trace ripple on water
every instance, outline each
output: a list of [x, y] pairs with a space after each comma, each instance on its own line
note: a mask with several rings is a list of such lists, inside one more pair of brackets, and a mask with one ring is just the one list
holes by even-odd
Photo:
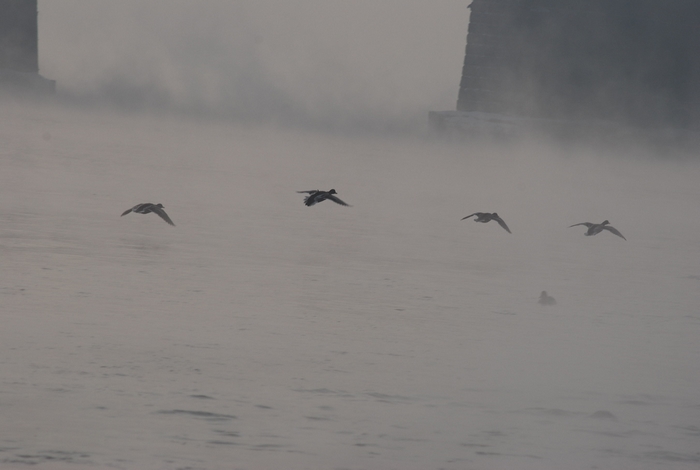
[[653, 451], [642, 454], [644, 458], [648, 459], [659, 460], [669, 462], [700, 463], [700, 453], [691, 454], [675, 452], [665, 451], [660, 450], [658, 451]]
[[222, 414], [203, 411], [191, 410], [173, 409], [175, 410], [160, 410], [156, 413], [167, 415], [183, 415], [195, 417], [204, 419], [210, 421], [224, 421], [228, 420], [237, 419], [237, 417], [233, 415]]
[[90, 454], [74, 451], [47, 450], [29, 454], [19, 454], [0, 460], [0, 462], [8, 464], [15, 463], [27, 465], [36, 465], [49, 462], [57, 462], [81, 464], [88, 464], [93, 463], [89, 460]]

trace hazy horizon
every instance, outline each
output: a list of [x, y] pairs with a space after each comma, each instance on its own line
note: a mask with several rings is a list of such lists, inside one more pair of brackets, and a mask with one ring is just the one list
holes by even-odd
[[[0, 248], [4, 268], [0, 276], [0, 413], [0, 469], [74, 470], [85, 469], [209, 470], [248, 469], [422, 470], [695, 469], [700, 462], [700, 346], [700, 222], [695, 215], [700, 194], [698, 148], [685, 148], [682, 158], [644, 143], [553, 142], [534, 137], [499, 141], [426, 137], [428, 110], [454, 109], [468, 23], [467, 2], [280, 2], [168, 1], [98, 3], [81, 0], [39, 1], [41, 74], [58, 82], [58, 98], [47, 103], [0, 101]], [[334, 188], [350, 208], [327, 201], [307, 208], [296, 191]], [[120, 214], [144, 201], [163, 204], [175, 228], [153, 214]], [[628, 239], [605, 232], [588, 238], [579, 223], [607, 220]], [[498, 212], [512, 230], [460, 218], [476, 212]], [[544, 307], [537, 300], [545, 289], [558, 304]]]
[[127, 1], [111, 4], [99, 4], [78, 0], [39, 1], [40, 73], [57, 81], [58, 94], [75, 100], [103, 104], [123, 109], [194, 112], [257, 122], [282, 122], [297, 125], [391, 129], [423, 123], [429, 110], [455, 109], [469, 18], [468, 2], [453, 0], [427, 3], [419, 1], [348, 2], [307, 0], [291, 4], [277, 1], [207, 2], [171, 1]]

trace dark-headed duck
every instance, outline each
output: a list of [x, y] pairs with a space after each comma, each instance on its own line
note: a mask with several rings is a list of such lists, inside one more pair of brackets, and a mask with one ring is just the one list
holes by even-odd
[[554, 305], [556, 304], [556, 300], [552, 297], [548, 295], [546, 291], [542, 291], [540, 296], [539, 299], [539, 303], [542, 305]]
[[595, 224], [587, 222], [575, 224], [569, 227], [569, 228], [582, 225], [586, 226], [588, 229], [584, 236], [592, 236], [597, 234], [605, 230], [609, 231], [618, 236], [626, 240], [626, 239], [618, 230], [613, 227], [609, 225], [609, 221], [606, 220], [600, 224]]
[[313, 190], [305, 191], [296, 191], [299, 193], [308, 193], [309, 195], [305, 197], [304, 202], [306, 206], [312, 206], [325, 200], [328, 199], [340, 205], [352, 207], [334, 195], [337, 194], [336, 189], [331, 189], [328, 191]]
[[512, 233], [504, 221], [499, 217], [497, 213], [482, 213], [478, 212], [465, 217], [460, 220], [464, 220], [474, 216], [476, 216], [475, 222], [479, 222], [486, 223], [492, 220], [497, 221], [500, 226], [505, 229], [508, 233]]
[[176, 226], [175, 225], [163, 209], [165, 207], [161, 204], [145, 203], [141, 203], [125, 211], [121, 216], [127, 215], [131, 212], [142, 214], [155, 213], [159, 216], [166, 222], [172, 226]]

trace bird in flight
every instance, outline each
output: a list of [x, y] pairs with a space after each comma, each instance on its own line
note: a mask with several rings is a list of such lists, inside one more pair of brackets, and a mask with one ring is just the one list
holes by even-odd
[[620, 237], [626, 240], [626, 239], [618, 230], [613, 227], [609, 225], [609, 221], [606, 220], [600, 224], [597, 224], [586, 222], [575, 224], [569, 227], [569, 228], [582, 225], [586, 226], [588, 229], [584, 236], [592, 236], [597, 234], [603, 231], [603, 230], [607, 230]]
[[484, 213], [479, 212], [472, 214], [461, 219], [462, 220], [468, 219], [473, 216], [477, 216], [477, 218], [473, 221], [478, 222], [486, 223], [492, 220], [497, 221], [500, 226], [505, 229], [508, 233], [512, 233], [504, 221], [499, 217], [497, 213]]
[[312, 206], [325, 200], [328, 199], [336, 203], [345, 206], [352, 207], [334, 195], [337, 194], [336, 189], [331, 189], [328, 191], [313, 190], [305, 191], [297, 191], [297, 193], [308, 193], [309, 195], [305, 197], [304, 202], [305, 206]]
[[165, 207], [161, 204], [144, 203], [138, 204], [122, 213], [121, 216], [127, 215], [131, 212], [143, 214], [147, 214], [152, 212], [157, 214], [159, 216], [166, 222], [172, 226], [176, 226], [175, 225], [163, 209]]

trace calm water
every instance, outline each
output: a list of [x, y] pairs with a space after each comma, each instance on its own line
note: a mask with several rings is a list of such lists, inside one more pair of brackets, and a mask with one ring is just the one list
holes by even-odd
[[[0, 117], [0, 252], [3, 268], [0, 275], [0, 468], [97, 469], [697, 469], [700, 465], [700, 190], [698, 164], [535, 145], [492, 147], [398, 137], [325, 135], [312, 132], [65, 110], [12, 109]], [[296, 190], [334, 188], [351, 209], [327, 202], [307, 209]], [[155, 215], [119, 214], [139, 202], [162, 203], [177, 227], [170, 227]], [[584, 238], [585, 229], [570, 224], [607, 219], [627, 237], [627, 242], [609, 233]], [[513, 231], [459, 219], [476, 211], [498, 211]], [[536, 302], [542, 289], [557, 299], [557, 306], [543, 307]]]

